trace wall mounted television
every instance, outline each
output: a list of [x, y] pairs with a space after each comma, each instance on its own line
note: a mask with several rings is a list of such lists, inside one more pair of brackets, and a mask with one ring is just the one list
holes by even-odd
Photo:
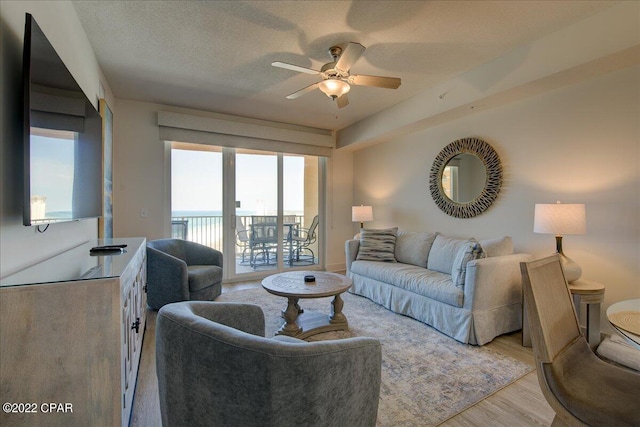
[[73, 77], [31, 14], [26, 13], [23, 60], [24, 138], [23, 144], [24, 177], [23, 224], [29, 226], [100, 217], [102, 213], [102, 119]]

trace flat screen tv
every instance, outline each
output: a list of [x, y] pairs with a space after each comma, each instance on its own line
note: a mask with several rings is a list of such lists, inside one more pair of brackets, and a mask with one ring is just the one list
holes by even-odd
[[29, 226], [100, 217], [102, 213], [102, 121], [101, 117], [75, 80], [31, 14], [26, 14], [23, 59], [24, 122], [24, 179], [23, 224]]

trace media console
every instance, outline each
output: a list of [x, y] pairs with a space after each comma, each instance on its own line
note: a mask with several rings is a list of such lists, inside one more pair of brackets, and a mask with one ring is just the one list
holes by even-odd
[[[0, 413], [0, 426], [27, 425], [67, 426], [72, 425], [111, 426], [127, 426], [129, 422], [145, 327], [146, 299], [146, 240], [142, 237], [91, 241], [0, 280], [0, 346], [1, 352], [0, 377], [3, 402], [23, 404], [14, 411]], [[127, 244], [126, 248], [118, 254], [90, 255], [90, 248], [105, 245]], [[56, 411], [48, 411], [52, 403]]]

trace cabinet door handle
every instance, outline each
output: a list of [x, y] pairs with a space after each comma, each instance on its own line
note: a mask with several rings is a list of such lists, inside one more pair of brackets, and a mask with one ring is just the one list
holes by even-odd
[[133, 324], [132, 323], [131, 329], [135, 329], [136, 333], [139, 333], [140, 323], [140, 319], [139, 316]]

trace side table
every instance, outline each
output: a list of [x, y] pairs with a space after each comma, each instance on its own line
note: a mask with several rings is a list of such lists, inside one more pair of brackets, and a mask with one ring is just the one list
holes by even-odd
[[[601, 339], [600, 334], [600, 305], [604, 300], [605, 286], [598, 282], [579, 279], [569, 284], [569, 288], [573, 298], [581, 329], [586, 337], [592, 350], [596, 348], [599, 344]], [[582, 310], [582, 304], [586, 304], [586, 310]]]
[[[574, 304], [581, 329], [585, 336], [592, 350], [596, 348], [599, 344], [601, 339], [600, 334], [600, 305], [604, 300], [605, 286], [598, 282], [579, 279], [569, 284], [569, 289], [573, 297]], [[523, 304], [523, 320], [522, 345], [526, 347], [531, 347], [531, 340], [525, 304]], [[582, 304], [587, 305], [586, 310], [582, 310]]]

